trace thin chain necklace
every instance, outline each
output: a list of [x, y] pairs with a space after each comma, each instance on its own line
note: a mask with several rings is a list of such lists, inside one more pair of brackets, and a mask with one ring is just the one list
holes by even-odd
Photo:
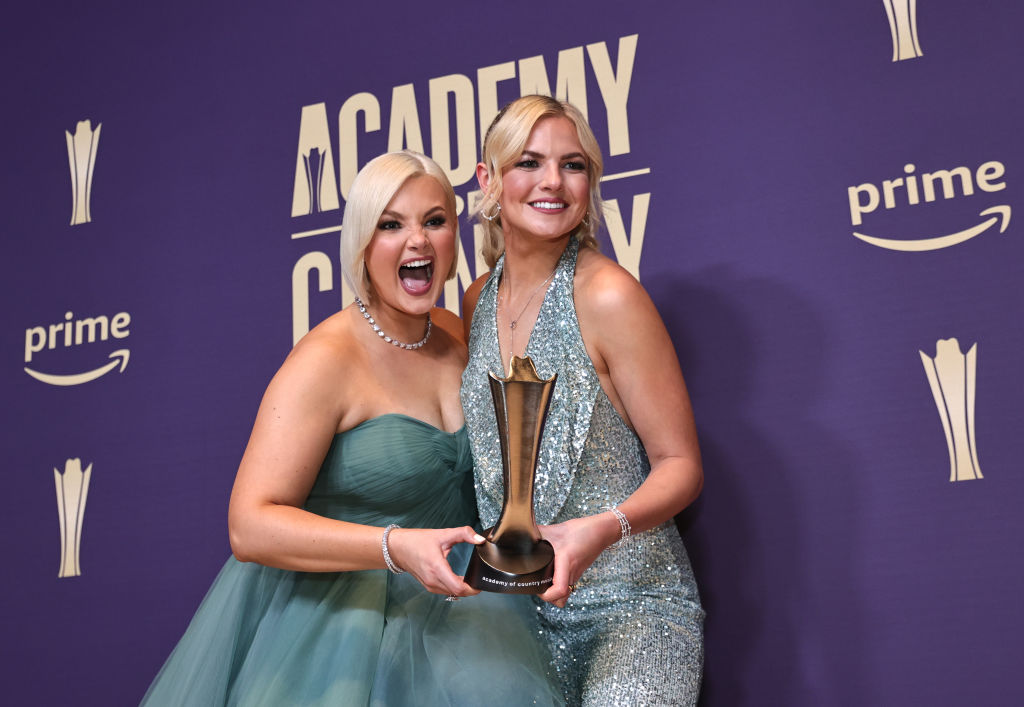
[[[510, 320], [510, 329], [514, 331], [517, 327], [517, 323], [522, 316], [532, 300], [539, 290], [547, 283], [551, 280], [557, 269], [557, 262], [556, 267], [552, 271], [538, 286], [533, 289], [519, 313], [516, 317]], [[511, 302], [511, 281], [506, 270], [507, 283], [506, 288], [508, 304]]]
[[[519, 320], [523, 315], [534, 297], [541, 288], [552, 279], [558, 267], [557, 261], [555, 267], [545, 280], [533, 289], [530, 294], [518, 315], [511, 319], [509, 325], [510, 330], [509, 341], [509, 352], [510, 356], [514, 355], [515, 343], [515, 332]], [[511, 279], [506, 269], [504, 274], [507, 279], [506, 291], [507, 295], [507, 301], [511, 303]]]
[[386, 342], [403, 349], [410, 350], [415, 350], [420, 348], [426, 344], [430, 337], [432, 328], [432, 324], [429, 312], [427, 316], [427, 324], [424, 337], [418, 342], [411, 344], [401, 342], [385, 334], [377, 324], [374, 319], [369, 313], [361, 299], [356, 296], [355, 301], [363, 317], [377, 334], [381, 338]]

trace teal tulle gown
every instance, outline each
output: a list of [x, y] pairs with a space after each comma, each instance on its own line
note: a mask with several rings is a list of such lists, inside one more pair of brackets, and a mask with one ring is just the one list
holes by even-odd
[[[394, 575], [383, 569], [336, 573], [308, 573], [287, 571], [228, 559], [183, 636], [142, 700], [144, 705], [204, 706], [223, 705], [343, 705], [510, 705], [561, 704], [558, 689], [549, 682], [549, 656], [537, 639], [536, 613], [528, 597], [486, 594], [446, 603], [444, 596], [429, 593], [408, 574]], [[319, 515], [377, 526], [395, 523], [408, 528], [440, 528], [476, 524], [471, 457], [465, 428], [452, 434], [405, 415], [389, 414], [369, 420], [335, 437], [304, 507]], [[448, 558], [457, 573], [464, 571], [471, 547], [461, 543]]]

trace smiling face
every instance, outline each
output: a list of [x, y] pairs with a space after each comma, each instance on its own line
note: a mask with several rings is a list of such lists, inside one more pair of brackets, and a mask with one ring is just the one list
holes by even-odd
[[524, 235], [548, 239], [561, 237], [571, 232], [580, 223], [587, 211], [590, 197], [587, 158], [578, 138], [575, 126], [569, 119], [560, 116], [543, 118], [535, 124], [520, 156], [513, 164], [502, 171], [501, 222], [506, 238]]
[[370, 284], [375, 300], [383, 307], [395, 309], [408, 314], [426, 314], [439, 297], [455, 255], [456, 216], [450, 212], [446, 192], [434, 178], [425, 174], [409, 178], [397, 192], [382, 213], [364, 257]]

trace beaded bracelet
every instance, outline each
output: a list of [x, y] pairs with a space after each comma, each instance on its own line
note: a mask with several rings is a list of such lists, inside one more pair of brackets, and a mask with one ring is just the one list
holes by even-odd
[[395, 574], [400, 574], [405, 572], [405, 570], [398, 567], [391, 558], [388, 547], [388, 538], [391, 531], [401, 527], [396, 524], [390, 524], [385, 528], [381, 542], [382, 553], [388, 570]]
[[610, 547], [614, 548], [619, 547], [627, 541], [631, 534], [631, 526], [625, 514], [614, 505], [602, 507], [603, 509], [612, 512], [619, 522], [621, 533], [621, 538]]

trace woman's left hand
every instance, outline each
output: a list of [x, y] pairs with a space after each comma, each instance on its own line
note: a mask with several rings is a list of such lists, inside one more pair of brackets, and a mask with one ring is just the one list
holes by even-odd
[[620, 537], [620, 529], [617, 519], [609, 511], [540, 528], [543, 537], [551, 543], [555, 552], [555, 570], [551, 586], [538, 597], [559, 607], [564, 607], [571, 593], [570, 585], [575, 585], [602, 552]]

